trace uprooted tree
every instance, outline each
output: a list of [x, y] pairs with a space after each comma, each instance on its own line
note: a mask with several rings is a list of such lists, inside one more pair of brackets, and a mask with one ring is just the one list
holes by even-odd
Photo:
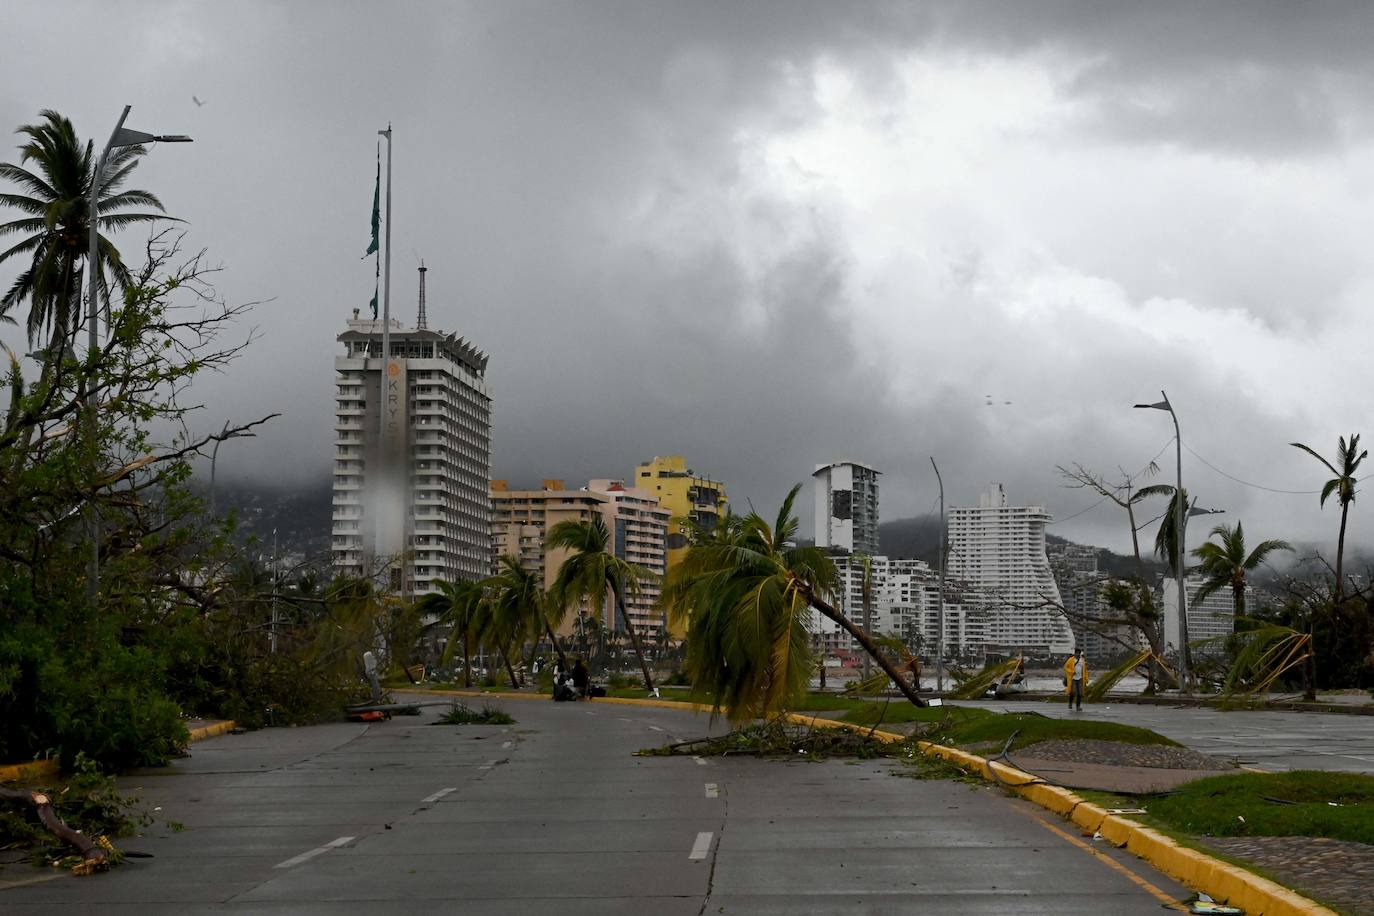
[[199, 513], [199, 503], [187, 491], [191, 460], [217, 441], [243, 434], [271, 417], [225, 426], [214, 433], [194, 434], [189, 389], [194, 378], [226, 369], [252, 337], [226, 338], [249, 305], [230, 305], [215, 296], [202, 254], [184, 255], [179, 234], [160, 233], [148, 240], [144, 266], [130, 273], [121, 300], [111, 303], [97, 347], [82, 347], [88, 319], [64, 304], [69, 320], [56, 323], [48, 346], [34, 355], [38, 371], [27, 371], [19, 356], [6, 348], [8, 401], [0, 430], [0, 722], [0, 759], [21, 759], [56, 750], [67, 761], [81, 750], [108, 767], [160, 762], [184, 741], [175, 682], [194, 673], [203, 646], [189, 635], [198, 610], [219, 586], [206, 569], [222, 552], [224, 531]]

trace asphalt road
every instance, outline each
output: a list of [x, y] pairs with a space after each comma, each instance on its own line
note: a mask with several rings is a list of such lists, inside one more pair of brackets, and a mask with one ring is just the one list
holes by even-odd
[[1374, 774], [1374, 716], [1308, 712], [1237, 710], [1224, 711], [1202, 707], [1182, 707], [1129, 704], [1086, 704], [1081, 712], [1068, 710], [1066, 702], [1014, 701], [976, 701], [957, 705], [975, 705], [1001, 712], [1035, 712], [1056, 717], [1074, 717], [1117, 722], [1149, 728], [1203, 754], [1274, 772], [1298, 769], [1313, 769]]
[[780, 762], [738, 758], [634, 758], [633, 750], [707, 732], [708, 719], [685, 712], [609, 704], [503, 701], [519, 723], [509, 727], [431, 727], [437, 712], [368, 725], [340, 724], [227, 736], [195, 744], [192, 757], [164, 770], [136, 773], [124, 782], [160, 811], [147, 834], [122, 845], [149, 854], [101, 876], [78, 879], [15, 866], [0, 872], [0, 884], [32, 879], [35, 883], [0, 890], [0, 912], [15, 914], [97, 912], [102, 914], [479, 912], [485, 915], [547, 913], [562, 916], [885, 913], [1074, 914], [1153, 914], [1188, 892], [1130, 855], [1083, 839], [1066, 823], [996, 789], [962, 782], [898, 778], [893, 761]]

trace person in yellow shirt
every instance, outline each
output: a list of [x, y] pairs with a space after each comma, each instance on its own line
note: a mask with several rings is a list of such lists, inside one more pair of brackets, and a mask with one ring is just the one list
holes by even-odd
[[1081, 647], [1077, 647], [1074, 654], [1065, 662], [1064, 669], [1068, 702], [1071, 709], [1076, 706], [1081, 712], [1083, 689], [1088, 680], [1088, 666]]

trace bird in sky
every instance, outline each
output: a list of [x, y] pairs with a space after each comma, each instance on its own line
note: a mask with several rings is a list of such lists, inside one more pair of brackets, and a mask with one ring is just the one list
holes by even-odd
[[193, 94], [192, 98], [193, 102], [199, 107], [203, 107], [205, 103]]

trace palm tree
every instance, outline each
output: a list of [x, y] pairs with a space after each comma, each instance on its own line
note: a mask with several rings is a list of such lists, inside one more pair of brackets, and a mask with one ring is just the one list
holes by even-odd
[[507, 628], [512, 632], [519, 632], [523, 638], [527, 636], [537, 642], [541, 635], [548, 635], [561, 662], [567, 667], [565, 655], [548, 618], [548, 603], [538, 574], [525, 568], [515, 556], [505, 555], [500, 558], [501, 571], [487, 582], [493, 589], [493, 604], [508, 621]]
[[[27, 137], [18, 164], [0, 163], [0, 176], [19, 186], [21, 193], [0, 194], [0, 203], [26, 214], [22, 218], [0, 225], [0, 236], [22, 233], [25, 238], [0, 254], [0, 263], [24, 255], [29, 261], [0, 301], [0, 318], [12, 322], [7, 313], [26, 298], [30, 304], [26, 327], [31, 345], [50, 327], [50, 344], [59, 353], [65, 338], [79, 326], [83, 267], [89, 251], [89, 198], [95, 162], [92, 142], [81, 143], [70, 120], [52, 110], [41, 111], [41, 123], [21, 126], [16, 132]], [[148, 190], [120, 190], [146, 150], [141, 146], [117, 147], [109, 156], [97, 206], [99, 228], [108, 231], [164, 218], [162, 203]], [[108, 273], [122, 292], [130, 286], [131, 276], [115, 246], [103, 236], [97, 238], [99, 289], [108, 308], [109, 299]], [[131, 206], [148, 206], [160, 212], [120, 212]]]
[[488, 597], [484, 583], [464, 580], [455, 582], [436, 581], [440, 593], [426, 595], [421, 602], [421, 611], [438, 615], [438, 624], [447, 625], [450, 629], [449, 643], [444, 655], [445, 664], [450, 659], [456, 647], [461, 644], [463, 655], [463, 684], [465, 688], [471, 687], [471, 640], [479, 634], [479, 609]]
[[562, 564], [550, 590], [556, 618], [560, 623], [568, 609], [584, 602], [597, 611], [604, 608], [608, 593], [613, 599], [640, 663], [646, 689], [653, 692], [654, 684], [637, 633], [625, 610], [624, 599], [626, 592], [635, 597], [640, 593], [641, 583], [654, 574], [616, 556], [608, 550], [610, 536], [605, 522], [598, 515], [587, 521], [569, 520], [558, 523], [549, 532], [546, 542], [547, 549], [567, 549], [573, 551]]
[[1323, 464], [1335, 476], [1324, 484], [1320, 496], [1320, 505], [1324, 507], [1325, 500], [1335, 491], [1341, 507], [1341, 516], [1336, 557], [1334, 603], [1340, 604], [1343, 593], [1343, 552], [1349, 505], [1355, 501], [1357, 480], [1355, 473], [1367, 454], [1367, 450], [1358, 452], [1359, 434], [1352, 433], [1348, 442], [1344, 437], [1339, 437], [1336, 464], [1332, 464], [1310, 447], [1301, 443], [1289, 443], [1294, 447], [1307, 452]]
[[1274, 551], [1292, 551], [1292, 547], [1288, 542], [1276, 539], [1262, 542], [1247, 554], [1243, 526], [1239, 521], [1233, 529], [1225, 525], [1214, 526], [1209, 536], [1217, 538], [1217, 542], [1207, 541], [1192, 552], [1201, 559], [1200, 569], [1206, 580], [1193, 599], [1199, 602], [1220, 589], [1229, 586], [1233, 592], [1234, 616], [1238, 620], [1245, 616], [1245, 590], [1247, 573], [1256, 569]]
[[925, 706], [918, 693], [873, 640], [826, 599], [840, 587], [835, 565], [822, 549], [796, 546], [797, 521], [792, 508], [801, 484], [789, 491], [772, 526], [756, 513], [729, 522], [711, 536], [694, 543], [670, 576], [662, 598], [674, 621], [686, 621], [688, 628], [688, 671], [696, 688], [710, 694], [717, 709], [728, 708], [731, 720], [740, 721], [786, 707], [805, 694], [814, 667], [807, 619], [811, 608], [838, 625], [857, 641], [915, 706]]

